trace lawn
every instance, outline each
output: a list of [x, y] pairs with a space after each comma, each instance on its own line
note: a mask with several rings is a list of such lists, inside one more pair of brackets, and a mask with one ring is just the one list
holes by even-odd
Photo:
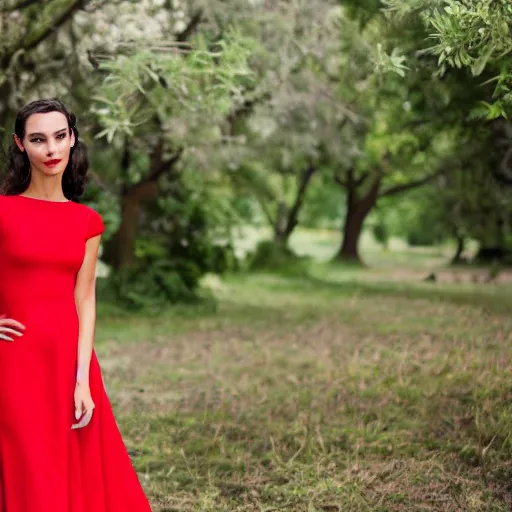
[[[219, 307], [176, 307], [157, 315], [125, 315], [100, 302], [96, 346], [108, 390], [126, 443], [154, 511], [382, 511], [509, 511], [512, 503], [512, 314], [512, 289], [508, 284], [424, 283], [423, 274], [440, 269], [439, 252], [426, 252], [424, 259], [400, 253], [393, 268], [393, 253], [382, 267], [359, 271], [317, 262], [307, 278], [262, 274], [226, 277], [215, 286]], [[406, 280], [396, 278], [411, 260]]]

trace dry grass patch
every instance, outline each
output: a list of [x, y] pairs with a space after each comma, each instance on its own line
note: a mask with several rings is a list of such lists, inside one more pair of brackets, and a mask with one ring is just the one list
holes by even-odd
[[133, 459], [157, 511], [315, 511], [508, 510], [510, 500], [512, 408], [511, 359], [512, 319], [487, 309], [426, 298], [424, 294], [367, 294], [361, 289], [339, 291], [334, 287], [268, 278], [231, 283], [230, 293], [221, 302], [222, 325], [212, 318], [203, 318], [195, 327], [167, 334], [155, 327], [150, 340], [133, 343], [105, 342], [97, 346], [106, 382]]

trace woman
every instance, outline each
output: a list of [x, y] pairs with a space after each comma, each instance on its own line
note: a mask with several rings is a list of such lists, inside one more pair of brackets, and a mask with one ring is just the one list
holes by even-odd
[[12, 145], [9, 149], [6, 176], [2, 186], [0, 200], [0, 512], [148, 512], [150, 508], [124, 446], [103, 386], [99, 365], [93, 349], [95, 325], [95, 272], [101, 235], [104, 229], [102, 218], [92, 209], [74, 201], [83, 193], [88, 165], [85, 146], [80, 142], [75, 117], [57, 99], [30, 102], [17, 115]]

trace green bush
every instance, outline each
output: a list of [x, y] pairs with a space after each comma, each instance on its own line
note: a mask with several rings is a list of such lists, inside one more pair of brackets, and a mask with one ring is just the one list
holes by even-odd
[[379, 221], [372, 226], [372, 232], [374, 237], [376, 241], [386, 248], [389, 240], [389, 232], [387, 227], [385, 223], [381, 221]]
[[137, 309], [173, 303], [197, 301], [204, 298], [205, 291], [200, 289], [201, 278], [207, 273], [223, 273], [240, 269], [230, 237], [230, 220], [228, 216], [223, 217], [223, 206], [208, 195], [208, 190], [199, 191], [196, 183], [189, 183], [184, 175], [180, 174], [173, 177], [172, 181], [166, 185], [166, 192], [160, 200], [145, 203], [143, 209], [134, 252], [135, 261], [129, 267], [113, 271], [102, 285], [102, 293], [111, 300], [128, 309]]
[[211, 246], [211, 252], [210, 271], [218, 274], [222, 274], [229, 271], [235, 271], [240, 270], [240, 264], [235, 254], [234, 247], [230, 244], [224, 246], [218, 245]]
[[108, 278], [100, 281], [98, 295], [101, 295], [103, 300], [113, 300], [122, 307], [132, 310], [138, 310], [150, 307], [158, 308], [170, 303], [185, 302], [197, 302], [201, 298], [197, 291], [197, 284], [202, 273], [197, 266], [189, 262], [177, 260], [172, 261], [156, 260], [150, 264], [144, 265], [139, 265], [112, 272]]
[[405, 227], [405, 236], [407, 243], [411, 246], [433, 246], [441, 243], [447, 238], [447, 230], [446, 225], [441, 222], [427, 211], [419, 210], [411, 220], [410, 224]]
[[304, 275], [307, 271], [307, 258], [297, 256], [292, 250], [287, 247], [272, 241], [261, 241], [256, 247], [255, 251], [250, 257], [249, 266], [249, 270], [256, 271], [274, 271], [291, 275]]
[[430, 230], [424, 230], [416, 228], [411, 228], [407, 234], [406, 237], [407, 244], [412, 247], [417, 246], [417, 247], [424, 246], [433, 246], [441, 242], [438, 238], [434, 236]]
[[166, 304], [183, 302], [187, 303], [194, 302], [204, 299], [204, 291], [199, 289], [199, 281], [206, 272], [222, 273], [238, 268], [234, 252], [230, 246], [215, 246], [206, 244], [202, 246], [184, 245], [179, 252], [169, 253], [169, 248], [155, 240], [138, 240], [137, 261], [133, 266], [112, 272], [107, 279], [102, 280], [102, 287], [99, 292], [103, 299], [114, 301], [124, 308], [131, 309], [141, 309], [149, 307], [160, 307]]

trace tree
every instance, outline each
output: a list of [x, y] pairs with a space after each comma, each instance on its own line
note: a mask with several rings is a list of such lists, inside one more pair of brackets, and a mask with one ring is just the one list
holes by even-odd
[[238, 193], [242, 192], [255, 198], [273, 231], [275, 244], [285, 247], [299, 221], [299, 217], [309, 187], [322, 166], [322, 143], [326, 116], [334, 114], [340, 119], [342, 106], [323, 92], [324, 83], [318, 80], [315, 61], [329, 59], [336, 45], [337, 29], [333, 23], [338, 9], [333, 1], [326, 0], [302, 1], [292, 3], [284, 2], [265, 5], [256, 11], [250, 23], [240, 21], [241, 29], [260, 42], [259, 50], [250, 60], [256, 76], [255, 87], [248, 100], [230, 116], [229, 134], [234, 142], [226, 151], [227, 170]]
[[495, 79], [494, 102], [484, 104], [487, 117], [491, 119], [506, 115], [512, 105], [512, 96], [510, 88], [512, 84], [511, 64], [512, 60], [512, 40], [510, 31], [512, 24], [512, 4], [506, 0], [438, 0], [434, 2], [427, 0], [384, 0], [389, 12], [397, 17], [410, 19], [414, 17], [422, 19], [434, 43], [427, 50], [438, 57], [439, 74], [443, 75], [449, 68], [469, 68], [474, 78], [491, 74]]
[[[474, 118], [490, 120], [492, 133], [494, 134], [493, 148], [502, 156], [498, 165], [493, 171], [497, 179], [512, 184], [512, 168], [510, 158], [512, 147], [510, 140], [511, 126], [507, 120], [512, 110], [512, 41], [510, 30], [512, 23], [512, 4], [506, 0], [439, 0], [433, 3], [425, 0], [386, 0], [387, 11], [395, 22], [408, 23], [412, 20], [421, 19], [430, 39], [415, 39], [416, 52], [437, 56], [437, 76], [444, 77], [460, 70], [458, 77], [470, 86], [475, 92], [472, 103], [468, 105], [466, 114]], [[480, 86], [478, 91], [473, 88], [475, 84]], [[465, 70], [471, 73], [461, 73]]]
[[[406, 74], [405, 58], [396, 47], [395, 31], [386, 25], [382, 12], [377, 10], [361, 16], [358, 8], [353, 8], [357, 19], [350, 19], [343, 13], [340, 22], [342, 47], [336, 71], [324, 72], [332, 91], [352, 112], [340, 133], [338, 147], [331, 144], [329, 153], [334, 180], [347, 194], [345, 215], [342, 228], [343, 240], [337, 255], [338, 259], [360, 261], [358, 242], [367, 216], [381, 198], [395, 195], [425, 185], [450, 168], [453, 163], [458, 125], [447, 126], [441, 113], [445, 106], [442, 84], [424, 81], [429, 74], [428, 63], [413, 62], [417, 73]], [[431, 110], [425, 111], [424, 105], [428, 102]]]
[[[135, 241], [142, 202], [159, 198], [161, 180], [167, 177], [172, 178], [184, 153], [197, 153], [202, 141], [207, 143], [212, 136], [220, 138], [218, 126], [241, 96], [239, 87], [250, 79], [246, 60], [250, 45], [237, 34], [233, 32], [225, 34], [224, 39], [215, 43], [214, 49], [208, 49], [206, 41], [198, 39], [194, 47], [184, 52], [165, 51], [156, 54], [147, 50], [137, 51], [100, 64], [107, 74], [95, 98], [97, 102], [96, 113], [103, 129], [98, 135], [123, 148], [120, 172], [121, 222], [119, 229], [106, 247], [105, 258], [117, 269], [133, 264]], [[133, 159], [135, 155], [145, 149], [148, 154], [146, 158]]]
[[[441, 0], [434, 2], [422, 0], [386, 0], [387, 11], [394, 22], [409, 23], [420, 19], [430, 38], [409, 38], [408, 42], [418, 54], [436, 57], [436, 75], [446, 83], [452, 95], [464, 85], [471, 93], [466, 95], [466, 101], [456, 110], [458, 117], [471, 125], [480, 125], [479, 138], [469, 143], [478, 148], [481, 140], [487, 141], [487, 147], [478, 155], [481, 166], [472, 165], [468, 171], [468, 180], [459, 191], [466, 200], [461, 201], [461, 209], [472, 222], [471, 232], [481, 243], [479, 255], [506, 254], [507, 230], [512, 218], [512, 214], [503, 198], [507, 195], [502, 189], [512, 183], [512, 128], [508, 118], [512, 105], [511, 84], [512, 44], [510, 36], [510, 28], [512, 21], [512, 4], [503, 0]], [[481, 224], [486, 224], [486, 229], [474, 229]]]

